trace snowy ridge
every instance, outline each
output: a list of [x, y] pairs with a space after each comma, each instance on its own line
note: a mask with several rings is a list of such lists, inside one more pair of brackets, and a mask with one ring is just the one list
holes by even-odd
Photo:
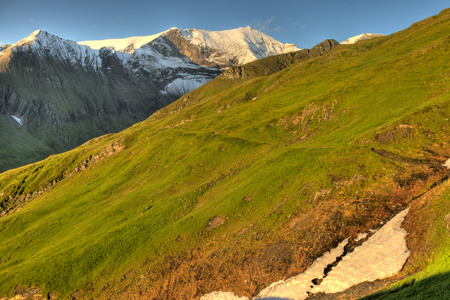
[[[189, 42], [203, 50], [207, 50], [218, 51], [218, 53], [207, 58], [209, 61], [221, 64], [225, 60], [232, 61], [239, 65], [269, 56], [279, 54], [300, 50], [293, 44], [284, 44], [261, 32], [250, 27], [221, 31], [212, 31], [193, 29], [180, 30], [182, 35]], [[124, 53], [134, 53], [139, 49], [143, 48], [150, 43], [157, 41], [158, 37], [165, 37], [170, 30], [179, 30], [178, 28], [174, 27], [170, 29], [154, 35], [133, 37], [120, 39], [95, 40], [78, 42], [79, 45], [85, 45], [95, 49], [108, 48], [112, 50]]]
[[[101, 50], [108, 50], [115, 55], [128, 71], [136, 72], [141, 69], [151, 73], [155, 68], [161, 69], [185, 67], [192, 68], [198, 68], [198, 66], [190, 62], [188, 58], [184, 57], [165, 55], [160, 52], [154, 47], [146, 42], [162, 45], [156, 40], [161, 34], [145, 37], [141, 39], [136, 37], [122, 40], [116, 40], [96, 41], [97, 46], [104, 44], [110, 46], [103, 46], [97, 49], [69, 40], [63, 39], [42, 30], [37, 30], [24, 39], [10, 46], [14, 51], [22, 51], [18, 49], [33, 50], [42, 53], [47, 53], [62, 60], [72, 64], [78, 64], [84, 67], [92, 67], [96, 70], [101, 69], [102, 63]], [[116, 45], [121, 46], [127, 44], [126, 51], [116, 51], [114, 47], [106, 42], [110, 41], [119, 41]], [[139, 47], [130, 51], [132, 45]], [[108, 49], [100, 49], [104, 47]]]
[[257, 30], [249, 27], [220, 31], [212, 31], [193, 29], [188, 29], [181, 31], [184, 37], [193, 44], [203, 49], [215, 49], [226, 55], [231, 61], [236, 61], [237, 65], [245, 64], [258, 59], [273, 55], [300, 50], [293, 44], [284, 44], [279, 42], [267, 35]]
[[104, 47], [117, 50], [116, 51], [127, 53], [134, 53], [135, 50], [140, 48], [144, 45], [149, 43], [153, 41], [157, 38], [163, 35], [168, 31], [172, 29], [176, 29], [177, 28], [172, 28], [168, 30], [158, 34], [146, 36], [140, 36], [118, 39], [95, 40], [76, 42], [80, 45], [84, 45], [89, 47], [92, 49], [100, 49]]
[[96, 70], [100, 69], [102, 65], [98, 50], [93, 50], [86, 46], [79, 46], [76, 42], [58, 37], [41, 30], [36, 30], [26, 38], [21, 40], [18, 42], [9, 46], [14, 51], [28, 50], [35, 51], [39, 53], [46, 53], [58, 58], [70, 64], [76, 65], [80, 65], [83, 67], [91, 67]]
[[261, 32], [250, 27], [221, 31], [212, 31], [193, 29], [180, 30], [173, 28], [157, 34], [146, 36], [139, 36], [120, 39], [95, 40], [76, 42], [60, 38], [41, 30], [37, 30], [24, 39], [10, 46], [14, 49], [21, 48], [32, 50], [44, 50], [54, 56], [61, 58], [68, 63], [81, 65], [83, 67], [91, 67], [98, 71], [102, 66], [101, 51], [107, 49], [116, 55], [123, 65], [130, 71], [134, 73], [140, 69], [149, 72], [155, 68], [159, 69], [184, 67], [193, 68], [198, 67], [187, 58], [179, 55], [168, 49], [168, 54], [160, 49], [170, 48], [164, 38], [169, 31], [177, 30], [189, 42], [197, 47], [202, 51], [211, 52], [205, 58], [209, 61], [220, 65], [226, 62], [230, 62], [234, 65], [240, 65], [269, 56], [284, 53], [300, 50], [293, 44], [284, 44]]
[[156, 74], [163, 70], [174, 69], [181, 68], [181, 67], [185, 68], [198, 69], [198, 66], [190, 62], [189, 58], [175, 56], [165, 55], [154, 48], [150, 45], [146, 44], [140, 48], [136, 49], [133, 54], [121, 52], [115, 52], [117, 57], [127, 69], [131, 70], [134, 74], [140, 70], [143, 70], [147, 72], [155, 72], [156, 68]]
[[384, 34], [380, 34], [364, 33], [350, 38], [340, 43], [341, 44], [353, 44], [359, 41], [369, 39], [376, 37], [386, 36]]
[[[36, 30], [27, 37], [12, 45], [0, 47], [0, 57], [4, 54], [6, 49], [11, 49], [12, 53], [21, 52], [31, 52], [45, 59], [54, 59], [72, 67], [104, 73], [110, 73], [115, 65], [115, 74], [123, 72], [150, 80], [158, 85], [160, 95], [177, 98], [204, 84], [217, 76], [220, 72], [219, 67], [228, 67], [242, 64], [273, 55], [299, 50], [294, 44], [284, 44], [257, 30], [249, 27], [220, 31], [210, 31], [193, 29], [181, 30], [173, 28], [157, 34], [146, 36], [138, 36], [121, 39], [113, 39], [76, 42], [64, 39], [41, 30]], [[207, 66], [194, 63], [191, 58], [180, 53], [186, 53], [179, 47], [189, 47], [185, 44], [191, 45], [204, 59], [212, 64]], [[183, 42], [185, 46], [175, 45], [170, 38], [175, 33]], [[120, 65], [121, 71], [117, 68], [117, 61]]]

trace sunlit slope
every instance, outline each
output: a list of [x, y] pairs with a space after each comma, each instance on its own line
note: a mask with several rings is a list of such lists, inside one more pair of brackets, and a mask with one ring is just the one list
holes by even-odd
[[337, 48], [327, 55], [295, 64], [279, 73], [247, 80], [218, 78], [185, 96], [147, 119], [120, 133], [95, 139], [71, 151], [34, 164], [0, 174], [0, 195], [2, 211], [9, 214], [0, 219], [0, 294], [12, 294], [17, 285], [41, 286], [45, 293], [56, 292], [64, 299], [72, 294], [84, 298], [127, 298], [134, 296], [152, 298], [196, 298], [215, 290], [231, 290], [240, 295], [253, 295], [271, 283], [304, 270], [317, 257], [345, 238], [375, 227], [444, 177], [448, 170], [440, 165], [450, 156], [449, 36], [450, 10], [437, 15], [396, 34]]
[[447, 179], [447, 181], [431, 193], [437, 197], [425, 197], [413, 205], [414, 217], [406, 221], [405, 227], [415, 237], [411, 240], [420, 240], [420, 249], [417, 248], [417, 244], [411, 243], [409, 246], [415, 251], [406, 267], [406, 274], [414, 274], [377, 293], [371, 295], [363, 299], [448, 299], [450, 296], [450, 262], [449, 258], [450, 248], [449, 227], [450, 229], [450, 183]]

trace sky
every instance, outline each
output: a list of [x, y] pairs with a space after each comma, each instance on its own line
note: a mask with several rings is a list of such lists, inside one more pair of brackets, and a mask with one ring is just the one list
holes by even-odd
[[324, 0], [320, 1], [304, 0], [229, 0], [225, 1], [201, 0], [140, 1], [114, 0], [0, 0], [0, 45], [15, 43], [39, 28], [59, 37], [76, 41], [95, 40], [153, 35], [174, 27], [181, 29], [193, 28], [217, 31], [249, 26], [260, 30], [283, 43], [294, 43], [300, 48], [310, 48], [326, 39], [334, 39], [341, 42], [348, 38], [364, 33], [381, 33], [386, 35], [408, 28], [411, 24], [437, 14], [444, 9], [450, 7], [450, 0]]

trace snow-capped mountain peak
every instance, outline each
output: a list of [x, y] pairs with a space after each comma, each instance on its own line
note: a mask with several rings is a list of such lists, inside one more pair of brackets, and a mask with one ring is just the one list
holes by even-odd
[[[102, 64], [99, 55], [98, 50], [93, 50], [86, 46], [79, 45], [73, 41], [61, 38], [42, 30], [36, 30], [27, 37], [8, 47], [14, 52], [28, 51], [32, 51], [38, 55], [44, 56], [49, 55], [62, 60], [72, 65], [79, 65], [83, 67], [87, 67], [99, 70]], [[3, 51], [0, 55], [4, 53]]]
[[206, 53], [205, 59], [214, 64], [222, 66], [230, 65], [238, 65], [246, 63], [262, 58], [273, 55], [300, 50], [293, 44], [284, 44], [257, 30], [248, 26], [230, 30], [218, 31], [211, 31], [199, 29], [189, 29], [181, 30], [175, 27], [154, 35], [132, 37], [120, 39], [94, 40], [77, 42], [80, 45], [86, 45], [93, 49], [100, 49], [104, 47], [124, 53], [133, 53], [137, 50], [161, 37], [168, 37], [169, 33], [178, 33], [189, 43]]
[[165, 34], [169, 31], [174, 29], [178, 31], [178, 28], [174, 27], [173, 28], [157, 34], [146, 36], [138, 36], [126, 38], [117, 39], [95, 40], [91, 40], [78, 42], [79, 45], [85, 45], [93, 49], [100, 49], [104, 47], [118, 51], [126, 53], [134, 53], [135, 50], [140, 48], [145, 45], [153, 41], [159, 37]]
[[364, 33], [350, 38], [340, 43], [341, 44], [353, 44], [359, 41], [373, 38], [377, 37], [386, 36], [383, 34], [376, 34], [368, 33]]
[[284, 44], [277, 41], [264, 33], [249, 26], [235, 29], [220, 31], [211, 31], [196, 29], [187, 29], [182, 31], [183, 36], [190, 42], [204, 50], [215, 50], [224, 53], [228, 53], [227, 57], [237, 65], [243, 64], [265, 57], [278, 54], [300, 50], [293, 44]]
[[174, 99], [207, 82], [219, 74], [221, 69], [243, 64], [269, 56], [299, 50], [294, 44], [284, 44], [257, 30], [250, 27], [244, 27], [230, 30], [218, 31], [210, 31], [198, 29], [191, 29], [181, 30], [175, 27], [157, 34], [146, 36], [137, 36], [119, 39], [96, 40], [77, 42], [61, 38], [42, 30], [36, 30], [27, 37], [12, 45], [0, 49], [0, 57], [7, 53], [30, 53], [42, 60], [55, 60], [73, 68], [80, 68], [86, 71], [93, 70], [100, 73], [109, 72], [115, 67], [120, 66], [122, 73], [134, 76], [149, 78], [161, 87], [161, 95], [171, 94]]
[[18, 46], [31, 45], [37, 40], [43, 36], [47, 34], [48, 36], [48, 33], [39, 29], [33, 32], [27, 37], [18, 41], [17, 43], [10, 45], [10, 47]]

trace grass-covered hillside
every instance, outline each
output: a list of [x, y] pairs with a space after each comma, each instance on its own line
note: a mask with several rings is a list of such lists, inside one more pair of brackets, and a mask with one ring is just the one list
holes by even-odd
[[[430, 294], [449, 282], [450, 262], [448, 258], [448, 170], [441, 165], [450, 157], [450, 30], [450, 9], [390, 36], [339, 46], [328, 54], [296, 63], [278, 73], [249, 79], [219, 77], [156, 113], [147, 120], [119, 133], [94, 139], [75, 149], [34, 164], [0, 174], [1, 215], [0, 222], [0, 295], [10, 296], [36, 290], [49, 297], [85, 299], [197, 299], [213, 290], [232, 291], [241, 296], [253, 296], [271, 283], [302, 272], [317, 258], [343, 240], [374, 228], [408, 205], [413, 206], [407, 217], [408, 244], [413, 253], [400, 277], [415, 276], [415, 283], [398, 291], [421, 286]], [[384, 294], [395, 295], [395, 290]]]

